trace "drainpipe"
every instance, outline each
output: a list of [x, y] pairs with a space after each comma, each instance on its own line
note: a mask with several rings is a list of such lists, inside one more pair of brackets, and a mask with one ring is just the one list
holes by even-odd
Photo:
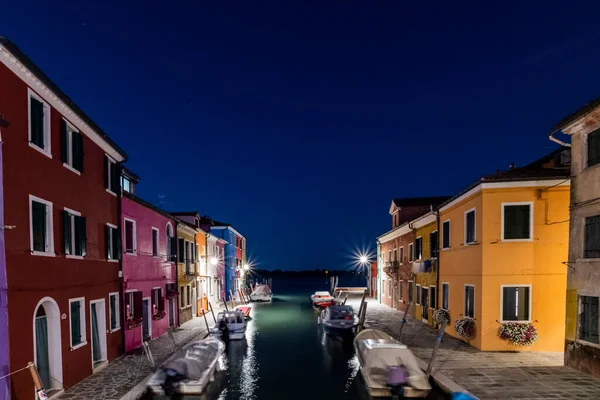
[[440, 269], [441, 261], [440, 263], [441, 258], [440, 245], [439, 240], [441, 235], [440, 226], [440, 215], [438, 210], [434, 210], [436, 211], [432, 211], [436, 217], [438, 240], [437, 247], [437, 260], [436, 283], [436, 292], [435, 301], [436, 299], [435, 306], [437, 310], [439, 307], [439, 298], [438, 294], [440, 293]]
[[[121, 163], [119, 163], [119, 169], [118, 167], [119, 174], [118, 183], [119, 181], [118, 195], [117, 199], [118, 221], [117, 225], [118, 229], [118, 232], [121, 236], [118, 241], [121, 246], [121, 250], [119, 264], [119, 271], [120, 283], [119, 288], [120, 306], [125, 303], [124, 292], [124, 280], [123, 263], [124, 255], [122, 243], [122, 232], [123, 234], [122, 225], [122, 188], [120, 187], [121, 171]], [[126, 326], [124, 317], [126, 317], [125, 313], [120, 310], [119, 314], [121, 318], [121, 337], [122, 353], [125, 353], [125, 348], [126, 343], [125, 338], [125, 334]]]

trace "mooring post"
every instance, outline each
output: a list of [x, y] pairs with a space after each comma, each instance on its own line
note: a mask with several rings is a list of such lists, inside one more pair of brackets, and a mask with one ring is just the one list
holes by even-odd
[[36, 366], [33, 362], [29, 362], [28, 365], [34, 384], [34, 387], [36, 391], [36, 398], [39, 399], [45, 399], [49, 398], [47, 396], [40, 377]]
[[168, 331], [168, 335], [171, 340], [173, 348], [173, 352], [175, 352], [177, 349], [177, 347], [173, 333], [173, 327], [169, 327], [167, 333]]
[[412, 302], [408, 302], [406, 306], [405, 311], [402, 318], [402, 323], [400, 328], [399, 337], [398, 339], [401, 343], [403, 332], [404, 326], [405, 326], [407, 322], [406, 317], [410, 308], [412, 304]]
[[206, 312], [203, 312], [202, 314], [204, 318], [207, 330], [207, 333], [210, 333], [210, 329], [206, 315]]
[[224, 306], [226, 311], [228, 312], [229, 311], [227, 306], [227, 302], [225, 298], [224, 302]]
[[233, 290], [230, 290], [230, 294], [231, 300], [232, 310], [234, 310], [236, 305], [235, 302], [235, 298], [233, 292]]
[[157, 368], [156, 367], [149, 345], [147, 341], [143, 341], [143, 347], [146, 355], [150, 363], [152, 371], [155, 373]]
[[215, 323], [216, 325], [216, 319], [213, 309], [212, 304], [211, 302], [207, 303], [209, 304], [209, 307]]
[[366, 318], [367, 303], [365, 303], [362, 309], [362, 314], [359, 315], [359, 321], [361, 329], [365, 328], [364, 327], [364, 323]]
[[360, 318], [360, 316], [365, 303], [366, 291], [364, 291], [362, 296], [360, 304], [358, 314]]
[[347, 295], [346, 293], [345, 298], [342, 304], [345, 305], [348, 299], [348, 293]]
[[429, 363], [428, 367], [426, 372], [428, 377], [430, 376], [433, 365], [437, 352], [438, 349], [441, 343], [444, 332], [448, 321], [444, 320], [441, 325], [437, 336], [436, 335], [436, 340]]

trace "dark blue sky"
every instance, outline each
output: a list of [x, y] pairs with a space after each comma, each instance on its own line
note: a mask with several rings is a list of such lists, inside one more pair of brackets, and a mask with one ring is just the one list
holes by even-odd
[[600, 53], [599, 4], [570, 2], [501, 2], [504, 6], [473, 2], [422, 2], [410, 5], [395, 1], [350, 2], [346, 1], [287, 2], [119, 1], [5, 2], [0, 13], [0, 34], [10, 38], [130, 154], [128, 167], [143, 177], [137, 194], [157, 204], [159, 194], [167, 195], [167, 209], [196, 210], [233, 224], [247, 237], [250, 255], [262, 267], [273, 269], [349, 268], [353, 250], [370, 245], [374, 251], [375, 236], [390, 228], [388, 209], [392, 197], [452, 194], [483, 174], [506, 168], [513, 161], [520, 166], [554, 149], [546, 134], [556, 121], [600, 94]]

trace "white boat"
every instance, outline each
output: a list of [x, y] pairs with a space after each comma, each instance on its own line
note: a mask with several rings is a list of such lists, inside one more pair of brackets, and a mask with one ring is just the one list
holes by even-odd
[[325, 291], [318, 291], [310, 296], [310, 300], [312, 307], [318, 309], [322, 309], [330, 306], [336, 304], [335, 299], [329, 292]]
[[250, 300], [253, 301], [267, 302], [271, 301], [272, 297], [272, 293], [270, 288], [268, 285], [262, 284], [257, 284], [254, 288], [254, 289], [250, 295]]
[[330, 335], [340, 336], [344, 337], [352, 335], [355, 333], [359, 324], [359, 318], [354, 313], [352, 306], [340, 305], [333, 305], [324, 309], [319, 317], [319, 322], [322, 326], [325, 332]]
[[219, 368], [219, 358], [225, 349], [225, 344], [220, 340], [210, 336], [202, 340], [189, 343], [180, 350], [156, 372], [153, 374], [147, 384], [148, 389], [155, 394], [161, 395], [182, 394], [201, 394], [205, 389], [208, 384], [214, 380], [215, 373]]
[[241, 310], [237, 309], [233, 311], [226, 311], [218, 313], [217, 318], [217, 323], [215, 328], [211, 329], [211, 334], [220, 334], [226, 337], [230, 340], [239, 340], [244, 339], [247, 325], [247, 320], [244, 314]]
[[432, 389], [425, 373], [420, 369], [416, 358], [410, 350], [404, 345], [390, 336], [378, 330], [368, 329], [359, 333], [354, 340], [354, 346], [360, 365], [360, 370], [369, 392], [372, 397], [387, 397], [395, 395], [410, 398], [427, 396]]

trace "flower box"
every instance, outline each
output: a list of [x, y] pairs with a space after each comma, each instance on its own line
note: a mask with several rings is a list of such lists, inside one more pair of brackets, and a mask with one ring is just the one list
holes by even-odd
[[156, 320], [160, 320], [166, 317], [166, 312], [164, 311], [160, 311], [162, 312], [157, 312], [153, 315], [153, 319]]
[[128, 329], [130, 330], [140, 326], [142, 323], [142, 317], [135, 317], [133, 318], [128, 318], [126, 322], [127, 326]]
[[434, 311], [433, 316], [432, 316], [435, 323], [441, 325], [445, 320], [448, 325], [450, 322], [450, 315], [448, 311], [444, 309], [438, 309]]
[[176, 290], [169, 290], [166, 295], [166, 298], [169, 299], [177, 298], [179, 294]]
[[536, 329], [534, 325], [530, 323], [510, 322], [501, 323], [497, 333], [500, 339], [506, 341], [510, 344], [516, 346], [523, 346], [521, 347], [531, 346], [538, 341], [539, 337]]
[[476, 326], [474, 318], [465, 317], [456, 320], [455, 323], [454, 328], [458, 335], [465, 340], [469, 340], [473, 339], [476, 335]]

